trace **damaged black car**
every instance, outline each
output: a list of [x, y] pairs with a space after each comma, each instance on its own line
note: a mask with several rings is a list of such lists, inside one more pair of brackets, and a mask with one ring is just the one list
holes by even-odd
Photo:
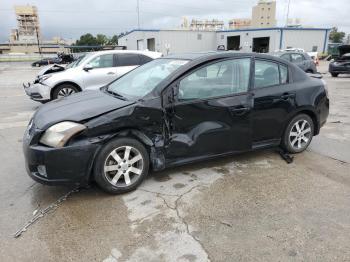
[[312, 78], [290, 62], [269, 55], [222, 52], [208, 52], [191, 54], [173, 55], [158, 59], [137, 68], [97, 91], [85, 91], [68, 97], [53, 101], [39, 108], [30, 122], [24, 136], [23, 145], [28, 174], [38, 182], [51, 185], [66, 184], [84, 185], [94, 180], [101, 188], [110, 193], [122, 193], [135, 189], [151, 170], [157, 171], [168, 167], [190, 163], [210, 158], [271, 147], [282, 147], [286, 151], [292, 153], [300, 153], [308, 147], [313, 137], [319, 133], [321, 127], [326, 121], [329, 110], [329, 101], [325, 83], [322, 79]]

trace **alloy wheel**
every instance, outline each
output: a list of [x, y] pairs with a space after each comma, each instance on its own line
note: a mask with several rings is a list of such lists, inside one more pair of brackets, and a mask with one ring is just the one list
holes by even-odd
[[62, 88], [58, 93], [57, 95], [58, 99], [60, 97], [66, 97], [76, 92], [75, 90], [71, 88], [65, 87], [66, 88]]
[[305, 148], [308, 144], [310, 140], [312, 135], [311, 132], [312, 130], [309, 122], [304, 119], [302, 119], [295, 122], [290, 131], [289, 136], [289, 140], [290, 144], [295, 150], [299, 150]]
[[137, 181], [143, 170], [144, 160], [139, 150], [131, 146], [122, 146], [113, 150], [107, 157], [104, 166], [104, 174], [106, 178], [113, 186], [122, 187], [127, 187], [131, 185]]

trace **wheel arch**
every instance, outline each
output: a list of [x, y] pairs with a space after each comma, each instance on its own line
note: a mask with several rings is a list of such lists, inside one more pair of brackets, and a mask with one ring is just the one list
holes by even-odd
[[90, 169], [88, 177], [88, 181], [91, 181], [93, 178], [93, 171], [96, 159], [102, 148], [108, 143], [114, 139], [119, 138], [132, 138], [136, 140], [141, 143], [145, 147], [150, 159], [150, 165], [154, 170], [158, 170], [162, 169], [165, 164], [164, 154], [163, 156], [161, 153], [157, 152], [155, 143], [142, 131], [138, 129], [134, 128], [123, 128], [112, 134], [108, 135], [101, 141], [101, 145], [96, 151], [93, 157], [92, 163]]
[[65, 84], [69, 84], [75, 86], [79, 91], [80, 93], [82, 90], [82, 89], [77, 83], [70, 81], [65, 81], [63, 82], [58, 83], [51, 89], [50, 94], [51, 101], [53, 98], [53, 94], [56, 89], [60, 86]]
[[314, 125], [314, 136], [319, 134], [319, 132], [320, 128], [319, 123], [316, 112], [313, 109], [309, 108], [300, 108], [299, 110], [295, 112], [291, 115], [290, 116], [286, 122], [284, 126], [283, 133], [284, 133], [290, 121], [296, 116], [301, 114], [305, 114], [309, 116], [312, 120]]

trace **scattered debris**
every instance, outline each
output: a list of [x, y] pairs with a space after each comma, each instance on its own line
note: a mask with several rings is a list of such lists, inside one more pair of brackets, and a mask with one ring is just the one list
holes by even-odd
[[220, 223], [224, 225], [229, 227], [233, 227], [234, 226], [230, 223], [225, 221], [220, 221]]
[[287, 152], [280, 148], [278, 149], [277, 150], [277, 151], [280, 155], [282, 158], [283, 159], [289, 164], [293, 162], [294, 158], [295, 157], [290, 156]]
[[331, 121], [330, 123], [343, 123], [339, 120], [335, 121]]
[[33, 216], [31, 220], [30, 220], [20, 229], [14, 234], [14, 238], [18, 238], [20, 236], [32, 225], [46, 214], [51, 211], [54, 210], [56, 210], [61, 203], [61, 202], [65, 201], [71, 194], [81, 191], [79, 187], [73, 189], [61, 197], [51, 204], [44, 209], [42, 210], [38, 210], [38, 209], [33, 212]]

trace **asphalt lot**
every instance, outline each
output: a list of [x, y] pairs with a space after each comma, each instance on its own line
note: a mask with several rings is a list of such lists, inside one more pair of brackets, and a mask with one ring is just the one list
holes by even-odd
[[[325, 73], [324, 78], [328, 84], [331, 102], [331, 110], [328, 122], [313, 141], [308, 151], [295, 156], [293, 163], [288, 164], [272, 150], [251, 153], [169, 170], [150, 175], [137, 191], [119, 196], [107, 195], [94, 186], [72, 195], [55, 210], [45, 215], [18, 238], [12, 235], [33, 216], [33, 212], [44, 208], [70, 190], [69, 188], [43, 186], [32, 181], [26, 174], [22, 152], [22, 135], [31, 116], [40, 104], [29, 100], [24, 94], [21, 83], [32, 80], [38, 70], [24, 63], [0, 64], [0, 209], [0, 261], [212, 261], [350, 261], [350, 76], [331, 77]], [[322, 64], [318, 70], [326, 72], [327, 64]]]

